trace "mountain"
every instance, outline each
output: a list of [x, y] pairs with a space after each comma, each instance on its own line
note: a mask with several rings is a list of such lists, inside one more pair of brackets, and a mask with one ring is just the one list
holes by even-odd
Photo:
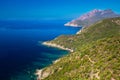
[[78, 18], [69, 22], [63, 25], [68, 26], [80, 27], [81, 26], [86, 27], [92, 24], [93, 24], [98, 21], [108, 18], [120, 17], [120, 15], [118, 14], [117, 14], [110, 9], [105, 10], [95, 9], [91, 11], [85, 14], [84, 14]]
[[72, 35], [62, 35], [55, 39], [51, 41], [47, 41], [47, 43], [55, 44], [74, 50], [74, 51], [67, 55], [61, 58], [56, 61], [51, 65], [50, 66], [38, 71], [37, 73], [38, 77], [38, 80], [79, 80], [120, 80], [120, 16], [119, 18], [115, 18], [105, 19], [94, 24], [90, 26], [85, 28], [80, 34]]

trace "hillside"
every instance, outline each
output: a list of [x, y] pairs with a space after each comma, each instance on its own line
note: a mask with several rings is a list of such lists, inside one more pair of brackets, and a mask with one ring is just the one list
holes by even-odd
[[76, 35], [66, 35], [68, 36], [63, 35], [51, 41], [48, 41], [48, 43], [52, 43], [63, 46], [66, 48], [68, 48], [74, 50], [74, 52], [72, 52], [66, 56], [63, 57], [56, 61], [55, 62], [55, 63], [41, 70], [38, 70], [38, 77], [39, 79], [48, 80], [120, 80], [120, 18], [112, 18], [110, 19], [106, 19], [98, 22], [82, 30], [80, 34]]
[[82, 26], [83, 27], [87, 27], [92, 24], [96, 23], [98, 21], [108, 18], [120, 17], [120, 15], [118, 14], [117, 14], [110, 9], [103, 10], [97, 9], [95, 9], [91, 11], [82, 15], [78, 18], [71, 21], [65, 24], [65, 26], [71, 26], [78, 27]]

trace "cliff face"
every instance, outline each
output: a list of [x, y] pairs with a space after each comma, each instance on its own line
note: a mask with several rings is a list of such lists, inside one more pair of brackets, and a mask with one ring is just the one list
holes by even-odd
[[69, 22], [65, 24], [65, 26], [69, 26], [80, 27], [80, 26], [85, 27], [90, 26], [92, 24], [96, 23], [98, 21], [108, 18], [120, 17], [120, 15], [115, 13], [110, 9], [104, 10], [100, 10], [96, 9], [94, 10], [93, 10], [85, 14], [84, 14], [78, 18]]
[[65, 36], [63, 35], [55, 39], [56, 40], [48, 41], [48, 42], [64, 46], [74, 50], [75, 51], [70, 53], [72, 54], [69, 54], [60, 59], [50, 66], [43, 69], [37, 72], [38, 78], [38, 80], [42, 80], [40, 79], [47, 80], [120, 80], [120, 18], [113, 18], [109, 19], [106, 19], [96, 23], [95, 24], [84, 29], [80, 34], [76, 35]]

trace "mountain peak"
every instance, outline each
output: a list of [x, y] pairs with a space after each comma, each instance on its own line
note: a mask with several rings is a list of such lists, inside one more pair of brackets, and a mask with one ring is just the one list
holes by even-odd
[[101, 12], [103, 10], [99, 9], [95, 9], [90, 12], [96, 13], [97, 12]]
[[107, 9], [103, 11], [108, 11], [113, 12], [113, 10], [111, 9]]
[[112, 9], [100, 10], [102, 9], [95, 9], [89, 12], [84, 14], [78, 18], [74, 20], [72, 20], [72, 21], [65, 24], [65, 26], [75, 26], [76, 27], [81, 26], [85, 27], [90, 25], [98, 21], [108, 18], [120, 17], [120, 15], [115, 13], [115, 12], [112, 11]]
[[113, 9], [100, 10], [102, 9], [95, 9], [85, 14], [78, 18], [78, 20], [83, 20], [91, 18], [89, 17], [98, 16], [99, 18], [99, 16], [107, 14], [107, 15], [112, 14], [113, 14], [115, 13], [111, 10]]
[[111, 10], [113, 9], [105, 9], [107, 10], [103, 10], [102, 13], [111, 13], [116, 14]]
[[112, 9], [100, 10], [102, 9], [95, 9], [91, 11], [89, 11], [94, 13], [99, 12], [113, 12]]

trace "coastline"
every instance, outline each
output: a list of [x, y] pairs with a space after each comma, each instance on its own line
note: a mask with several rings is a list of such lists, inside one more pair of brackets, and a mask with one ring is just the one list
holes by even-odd
[[[37, 75], [37, 80], [41, 80], [46, 78], [47, 77], [51, 74], [54, 73], [50, 70], [46, 70], [46, 68], [41, 68], [43, 69], [37, 69], [35, 73], [36, 77]], [[53, 47], [58, 48], [64, 50], [66, 50], [70, 52], [74, 52], [75, 51], [69, 48], [65, 48], [65, 47], [54, 43], [48, 42], [41, 42], [42, 45]], [[60, 61], [60, 58], [56, 59], [58, 60], [53, 61], [53, 64], [55, 64]], [[80, 29], [76, 34], [78, 34], [82, 31]], [[76, 27], [78, 27], [77, 25]], [[73, 26], [72, 25], [72, 27], [73, 27]]]
[[44, 42], [41, 44], [48, 46], [54, 47], [65, 50], [72, 52], [73, 52], [73, 50], [68, 48], [64, 48], [66, 47], [53, 43], [49, 42]]
[[[37, 80], [41, 80], [46, 78], [47, 77], [51, 74], [52, 74], [52, 71], [50, 70], [46, 70], [46, 68], [41, 68], [43, 69], [37, 69], [35, 73], [36, 77], [37, 75]], [[75, 51], [69, 48], [65, 48], [64, 46], [57, 44], [49, 42], [41, 42], [42, 45], [53, 47], [58, 48], [64, 50], [66, 50], [70, 52], [74, 52]], [[56, 59], [58, 60], [53, 61], [53, 65], [54, 64], [60, 61], [60, 58]], [[76, 33], [76, 34], [80, 34], [82, 32], [82, 28], [77, 32]], [[72, 27], [80, 27], [78, 26], [73, 26], [72, 24]]]
[[[82, 27], [80, 26], [76, 24], [72, 24], [69, 22], [63, 25], [65, 26], [76, 27], [74, 28], [78, 27]], [[77, 30], [76, 34], [80, 34], [82, 31], [84, 27], [83, 26], [78, 32]]]
[[81, 29], [75, 34], [80, 34], [82, 31], [82, 29]]
[[[53, 74], [53, 70], [52, 70], [52, 67], [46, 66], [49, 67], [49, 68], [42, 68], [42, 69], [38, 69], [36, 70], [35, 74], [37, 76], [37, 80], [41, 80], [44, 79], [50, 75]], [[60, 58], [54, 61], [54, 60], [52, 64], [55, 64], [61, 60]], [[50, 69], [49, 69], [50, 68]]]
[[[47, 71], [43, 70], [46, 68], [41, 68], [43, 69], [37, 69], [35, 73], [36, 77], [37, 75], [37, 80], [41, 80], [46, 78], [47, 77], [51, 74], [52, 74], [52, 71], [50, 70], [45, 70]], [[73, 50], [68, 48], [66, 48], [62, 46], [58, 45], [54, 43], [48, 42], [43, 42], [42, 45], [53, 47], [61, 49], [66, 50], [70, 52], [73, 52]], [[54, 64], [60, 61], [60, 58], [54, 61], [53, 60], [53, 64]]]

